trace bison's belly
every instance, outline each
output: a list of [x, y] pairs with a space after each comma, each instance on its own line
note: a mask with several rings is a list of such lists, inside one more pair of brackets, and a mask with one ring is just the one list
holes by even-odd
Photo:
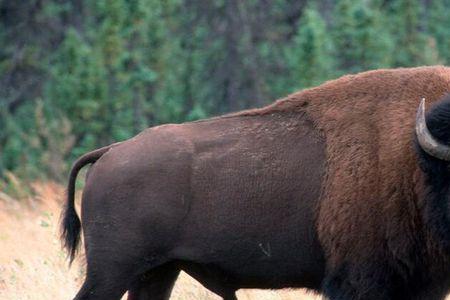
[[239, 224], [229, 225], [228, 230], [217, 232], [215, 236], [199, 232], [196, 239], [192, 237], [183, 244], [183, 256], [179, 258], [186, 262], [186, 270], [199, 280], [215, 278], [222, 283], [228, 283], [243, 288], [271, 288], [294, 287], [306, 287], [314, 289], [319, 289], [324, 270], [324, 260], [322, 251], [309, 218], [299, 215], [300, 219], [288, 218], [277, 223], [273, 222], [260, 228], [252, 227], [244, 227]]
[[264, 239], [251, 239], [246, 243], [235, 245], [241, 249], [237, 251], [230, 250], [230, 256], [223, 252], [221, 257], [228, 257], [223, 261], [218, 258], [218, 266], [228, 274], [232, 280], [236, 281], [239, 286], [250, 288], [277, 288], [301, 286], [299, 287], [319, 288], [323, 276], [324, 268], [324, 261], [322, 252], [317, 242], [310, 237], [308, 237], [299, 232], [295, 235], [296, 230], [292, 228], [292, 233]]

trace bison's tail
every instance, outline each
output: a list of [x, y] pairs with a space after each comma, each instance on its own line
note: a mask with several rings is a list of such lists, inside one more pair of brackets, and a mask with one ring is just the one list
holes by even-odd
[[78, 173], [85, 165], [94, 163], [104, 154], [114, 146], [118, 145], [120, 143], [116, 143], [93, 151], [85, 154], [78, 159], [74, 164], [70, 172], [69, 180], [67, 190], [67, 200], [61, 218], [61, 237], [64, 247], [68, 252], [70, 259], [70, 263], [72, 263], [77, 251], [79, 245], [80, 237], [81, 223], [75, 209], [74, 199], [75, 197], [75, 184]]

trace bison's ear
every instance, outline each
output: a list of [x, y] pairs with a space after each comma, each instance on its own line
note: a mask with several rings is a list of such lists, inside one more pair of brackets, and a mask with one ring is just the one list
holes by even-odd
[[[416, 120], [416, 130], [417, 140], [421, 148], [427, 153], [432, 156], [442, 160], [450, 161], [450, 147], [440, 142], [433, 136], [428, 128], [426, 119], [425, 114], [425, 98], [423, 98], [420, 103], [417, 113]], [[439, 106], [446, 106], [448, 101], [444, 100], [443, 102], [434, 107], [431, 113], [431, 118], [440, 119], [438, 115], [442, 115], [442, 110], [447, 110], [448, 114], [448, 108]], [[445, 128], [450, 122], [450, 114], [448, 118], [440, 120], [442, 121], [441, 127]], [[435, 124], [434, 125], [439, 128], [440, 124]]]

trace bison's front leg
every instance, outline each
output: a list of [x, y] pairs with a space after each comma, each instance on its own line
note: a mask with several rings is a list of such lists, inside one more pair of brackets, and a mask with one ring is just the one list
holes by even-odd
[[339, 267], [336, 271], [330, 271], [323, 282], [322, 291], [330, 300], [402, 300], [411, 299], [408, 295], [400, 293], [396, 290], [396, 284], [399, 283], [388, 273], [390, 272], [380, 269], [372, 270], [368, 269], [364, 270], [356, 267], [352, 268], [347, 265]]
[[340, 267], [335, 271], [329, 272], [323, 283], [322, 292], [331, 300], [346, 300], [350, 299], [355, 300], [444, 300], [448, 291], [449, 282], [434, 282], [430, 280], [427, 283], [421, 280], [413, 280], [412, 277], [405, 277], [391, 266], [381, 264], [382, 259], [375, 259], [371, 262], [361, 263], [356, 266], [345, 265]]
[[442, 300], [446, 299], [446, 295], [448, 291], [448, 287], [449, 283], [447, 282], [444, 284], [439, 284], [424, 286], [421, 287], [420, 291], [411, 296], [410, 300]]

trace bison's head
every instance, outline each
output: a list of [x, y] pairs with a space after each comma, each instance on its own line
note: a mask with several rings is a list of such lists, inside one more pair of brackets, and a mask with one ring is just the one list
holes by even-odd
[[450, 145], [450, 94], [442, 100], [436, 103], [426, 115], [425, 112], [425, 100], [421, 101], [417, 114], [416, 121], [416, 142], [420, 168], [423, 172], [425, 176], [424, 189], [424, 215], [425, 221], [439, 237], [439, 239], [450, 252]]

